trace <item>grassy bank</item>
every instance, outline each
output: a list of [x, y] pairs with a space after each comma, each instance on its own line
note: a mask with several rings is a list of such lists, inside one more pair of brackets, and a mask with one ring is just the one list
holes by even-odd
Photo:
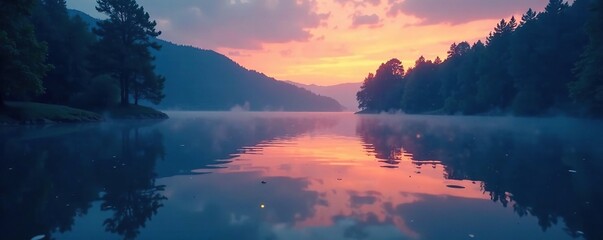
[[121, 105], [102, 110], [94, 111], [89, 111], [58, 105], [29, 102], [6, 102], [5, 109], [0, 110], [0, 125], [38, 124], [64, 123], [98, 122], [107, 119], [112, 119], [116, 120], [129, 119], [167, 119], [168, 115], [152, 108], [148, 107], [134, 105], [122, 106]]
[[6, 106], [0, 113], [0, 124], [35, 124], [58, 123], [92, 122], [97, 122], [102, 120], [102, 118], [99, 114], [92, 112], [59, 105], [46, 104], [30, 102], [6, 102]]
[[168, 115], [164, 113], [149, 107], [142, 106], [136, 105], [128, 105], [126, 106], [118, 105], [103, 111], [100, 111], [100, 113], [108, 118], [113, 119], [167, 119]]

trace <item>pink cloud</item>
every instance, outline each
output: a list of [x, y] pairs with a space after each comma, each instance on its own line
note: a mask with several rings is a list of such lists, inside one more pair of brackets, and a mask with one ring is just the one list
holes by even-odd
[[329, 15], [317, 12], [317, 4], [315, 0], [280, 1], [276, 0], [202, 0], [157, 1], [149, 0], [141, 0], [140, 4], [148, 10], [153, 18], [159, 18], [169, 20], [171, 24], [170, 29], [158, 29], [164, 31], [162, 37], [173, 41], [213, 49], [217, 48], [244, 49], [260, 49], [263, 43], [283, 43], [295, 41], [307, 41], [312, 39], [311, 29], [319, 27], [328, 19]]
[[388, 9], [387, 16], [394, 17], [401, 13], [415, 16], [424, 20], [421, 24], [434, 24], [441, 23], [460, 24], [476, 20], [498, 18], [509, 18], [512, 14], [526, 12], [528, 8], [539, 9], [543, 9], [549, 0], [388, 0]]
[[378, 15], [374, 14], [368, 14], [366, 15], [358, 13], [355, 13], [352, 17], [353, 21], [352, 22], [352, 27], [354, 28], [362, 26], [376, 27], [380, 24], [380, 19]]
[[336, 2], [342, 5], [343, 6], [350, 4], [355, 6], [356, 7], [363, 7], [369, 5], [376, 6], [380, 5], [381, 1], [382, 0], [333, 0]]

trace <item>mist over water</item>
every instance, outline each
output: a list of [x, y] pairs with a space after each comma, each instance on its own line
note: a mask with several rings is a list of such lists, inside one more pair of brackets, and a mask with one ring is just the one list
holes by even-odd
[[603, 180], [603, 146], [599, 140], [603, 133], [602, 122], [565, 118], [543, 119], [536, 118], [379, 115], [355, 115], [348, 113], [169, 112], [170, 120], [142, 122], [112, 122], [84, 125], [59, 125], [43, 127], [0, 128], [1, 230], [8, 239], [28, 239], [40, 235], [57, 239], [472, 239], [601, 239], [603, 192], [599, 185]]

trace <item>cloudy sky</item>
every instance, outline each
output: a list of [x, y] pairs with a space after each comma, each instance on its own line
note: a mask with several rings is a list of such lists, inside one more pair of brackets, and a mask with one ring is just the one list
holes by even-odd
[[[445, 57], [447, 48], [454, 42], [465, 41], [473, 42], [485, 37], [501, 18], [508, 18], [513, 15], [519, 16], [529, 8], [541, 11], [549, 0], [313, 0], [137, 0], [158, 24], [158, 29], [164, 33], [160, 37], [173, 42], [214, 50], [228, 56], [247, 68], [257, 70], [278, 79], [322, 85], [328, 85], [346, 82], [359, 82], [370, 72], [374, 72], [380, 63], [394, 57], [399, 58], [407, 68], [421, 55], [431, 60], [437, 56]], [[80, 10], [97, 17], [102, 17], [94, 10], [95, 0], [67, 0], [68, 7]]]

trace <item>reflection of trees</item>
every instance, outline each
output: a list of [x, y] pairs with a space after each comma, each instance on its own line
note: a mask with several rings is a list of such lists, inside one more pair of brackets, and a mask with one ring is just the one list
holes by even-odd
[[356, 130], [363, 142], [368, 145], [364, 148], [369, 152], [375, 154], [375, 157], [384, 163], [397, 165], [405, 154], [411, 153], [413, 159], [433, 160], [437, 160], [437, 154], [430, 145], [432, 136], [423, 134], [424, 130], [427, 126], [425, 123], [416, 122], [416, 124], [410, 125], [399, 125], [389, 124], [378, 118], [366, 117], [361, 119]]
[[375, 154], [376, 158], [387, 164], [398, 165], [404, 153], [402, 146], [404, 139], [400, 138], [387, 128], [377, 127], [370, 129], [365, 129], [370, 126], [377, 126], [380, 124], [378, 119], [364, 119], [363, 124], [359, 124], [357, 131], [360, 132], [371, 131], [372, 134], [361, 134], [362, 141], [372, 145], [366, 147], [366, 150], [371, 153]]
[[[603, 157], [603, 149], [600, 142], [593, 141], [602, 132], [600, 127], [573, 125], [552, 124], [548, 126], [530, 125], [519, 120], [502, 126], [490, 127], [471, 122], [443, 123], [428, 119], [395, 121], [373, 118], [365, 118], [360, 121], [357, 132], [369, 147], [376, 152], [377, 157], [390, 156], [392, 152], [403, 150], [411, 153], [418, 164], [425, 160], [440, 160], [444, 166], [447, 179], [468, 179], [482, 181], [482, 187], [491, 197], [493, 201], [501, 202], [505, 206], [511, 203], [516, 213], [521, 216], [529, 214], [537, 217], [541, 227], [545, 229], [558, 222], [559, 218], [563, 219], [570, 235], [576, 236], [582, 231], [587, 239], [603, 239], [603, 217], [599, 213], [603, 212], [603, 189], [597, 184], [603, 182], [603, 165], [600, 161]], [[523, 124], [531, 126], [524, 128]], [[573, 173], [567, 170], [577, 170]]]
[[19, 131], [3, 132], [0, 136], [0, 220], [0, 229], [6, 239], [29, 239], [36, 235], [43, 234], [49, 235], [54, 230], [62, 232], [70, 230], [75, 216], [86, 213], [92, 201], [97, 197], [98, 187], [92, 174], [93, 165], [84, 152], [89, 149], [81, 134], [69, 134], [64, 138], [60, 139], [52, 137], [48, 138], [39, 138], [35, 136], [23, 141], [17, 140], [13, 137], [25, 134]]
[[140, 133], [138, 129], [124, 128], [121, 133], [121, 152], [114, 158], [104, 161], [102, 168], [112, 172], [112, 177], [104, 179], [105, 194], [102, 197], [103, 202], [101, 206], [102, 210], [113, 210], [113, 217], [105, 220], [104, 225], [108, 231], [122, 235], [127, 239], [134, 239], [138, 234], [140, 228], [145, 226], [146, 221], [150, 220], [152, 216], [156, 214], [158, 209], [162, 206], [161, 202], [166, 199], [160, 192], [164, 190], [164, 186], [156, 186], [154, 169], [156, 160], [164, 157], [164, 150], [160, 134], [157, 132], [152, 132], [145, 135]]
[[[50, 236], [55, 232], [64, 232], [70, 230], [76, 216], [86, 214], [92, 202], [98, 200], [100, 191], [106, 192], [102, 197], [104, 210], [116, 210], [115, 217], [107, 221], [107, 228], [128, 238], [154, 214], [164, 198], [159, 193], [163, 188], [154, 185], [154, 163], [163, 153], [161, 136], [158, 132], [144, 133], [135, 130], [135, 136], [129, 140], [121, 143], [119, 133], [103, 130], [96, 127], [73, 131], [69, 128], [57, 127], [45, 129], [35, 129], [3, 130], [0, 134], [0, 218], [2, 223], [0, 229], [6, 239], [27, 239], [40, 234]], [[124, 150], [119, 158], [111, 157], [120, 149]], [[129, 134], [133, 130], [126, 130], [123, 134]]]

